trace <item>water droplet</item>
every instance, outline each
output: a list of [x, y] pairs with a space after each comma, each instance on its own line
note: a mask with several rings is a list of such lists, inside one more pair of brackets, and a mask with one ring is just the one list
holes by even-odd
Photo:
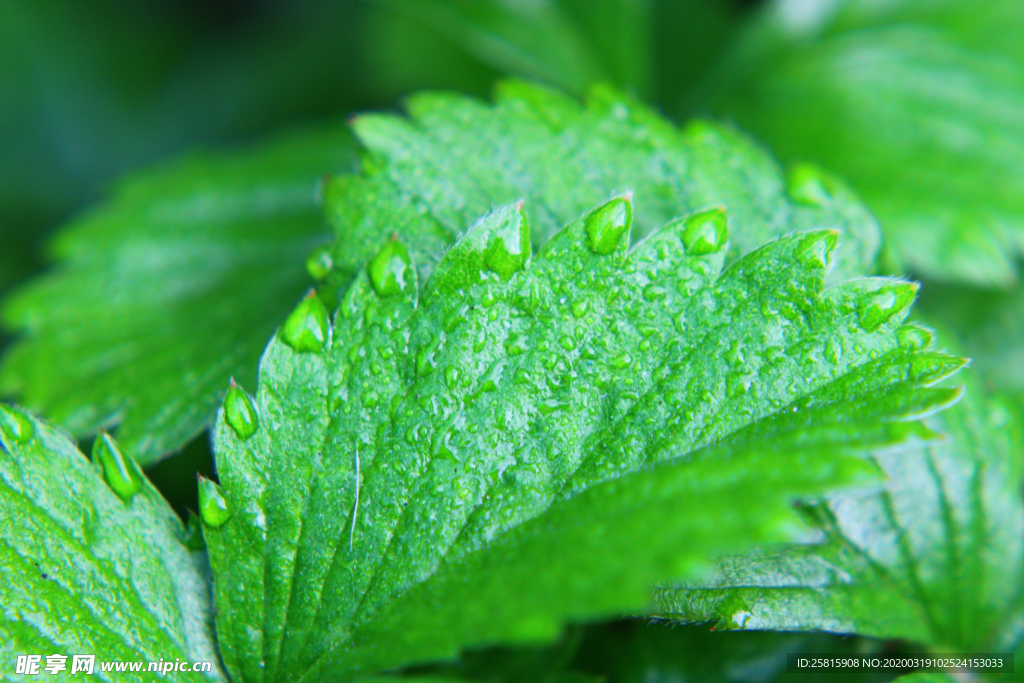
[[733, 341], [725, 355], [726, 359], [733, 365], [742, 365], [745, 361], [745, 354], [741, 342], [737, 341]]
[[632, 192], [621, 197], [615, 198], [593, 211], [585, 217], [584, 223], [591, 250], [598, 254], [605, 255], [613, 253], [628, 233], [632, 222]]
[[32, 422], [23, 414], [13, 408], [4, 405], [0, 405], [0, 428], [6, 438], [16, 443], [22, 444], [30, 440], [34, 433], [34, 428]]
[[245, 441], [255, 434], [259, 426], [259, 416], [253, 399], [232, 379], [230, 387], [225, 397], [223, 405], [225, 420], [231, 427], [239, 440]]
[[396, 239], [392, 239], [379, 250], [369, 262], [368, 269], [371, 285], [380, 297], [388, 297], [404, 291], [413, 284], [413, 277], [411, 261], [405, 245]]
[[715, 207], [709, 209], [696, 212], [684, 218], [682, 238], [688, 254], [699, 256], [714, 253], [723, 247], [728, 238], [728, 221], [725, 207]]
[[559, 341], [560, 346], [567, 351], [571, 351], [575, 350], [577, 344], [575, 339], [572, 336], [566, 335], [560, 338]]
[[105, 432], [100, 432], [93, 444], [92, 451], [92, 460], [100, 464], [106, 482], [122, 501], [127, 502], [142, 489], [143, 483], [142, 473], [133, 459], [122, 452], [114, 440]]
[[589, 310], [589, 302], [585, 299], [579, 299], [574, 301], [571, 307], [573, 315], [578, 319], [582, 318]]
[[904, 282], [895, 282], [884, 286], [873, 291], [869, 291], [862, 294], [859, 303], [859, 318], [861, 326], [868, 331], [873, 331], [907, 308], [913, 301], [916, 296], [918, 285], [914, 283]]
[[[637, 324], [637, 329], [643, 337], [647, 338], [657, 333], [660, 328], [654, 324], [643, 322]], [[641, 348], [648, 348], [642, 344], [641, 344]]]
[[509, 356], [516, 356], [526, 352], [529, 348], [526, 335], [520, 334], [515, 334], [510, 337], [506, 345], [506, 351]]
[[827, 174], [815, 165], [806, 163], [797, 163], [790, 168], [787, 174], [787, 191], [791, 199], [796, 203], [820, 208], [830, 203], [832, 198], [827, 186], [830, 180]]
[[324, 245], [314, 250], [307, 258], [305, 265], [308, 272], [313, 279], [318, 281], [322, 280], [330, 273], [334, 266], [334, 260], [332, 250], [330, 245]]
[[560, 403], [552, 399], [538, 404], [537, 408], [540, 413], [545, 416], [548, 416], [556, 412], [561, 411], [568, 407], [566, 403]]
[[829, 338], [826, 343], [825, 350], [825, 357], [830, 363], [835, 364], [842, 360], [843, 354], [843, 348], [841, 343], [834, 338]]
[[203, 523], [210, 528], [217, 529], [221, 527], [231, 519], [234, 513], [232, 505], [221, 488], [214, 482], [200, 475], [199, 480], [199, 499], [200, 515]]
[[522, 201], [514, 205], [514, 210], [509, 211], [505, 219], [494, 231], [488, 243], [484, 258], [485, 265], [505, 281], [509, 280], [515, 273], [522, 269], [531, 253], [530, 232]]
[[627, 351], [623, 351], [612, 358], [611, 365], [616, 368], [621, 369], [629, 366], [633, 362], [633, 358]]
[[928, 329], [915, 325], [904, 325], [896, 331], [897, 342], [899, 346], [908, 350], [918, 350], [930, 347], [934, 339], [933, 333]]
[[321, 352], [328, 336], [328, 314], [322, 303], [316, 296], [314, 291], [310, 290], [306, 297], [291, 313], [282, 327], [280, 333], [282, 340], [297, 352]]
[[428, 347], [421, 347], [416, 354], [415, 363], [417, 375], [422, 377], [431, 373], [434, 369], [432, 361], [432, 350]]
[[445, 370], [444, 374], [446, 383], [449, 389], [454, 389], [460, 376], [459, 370], [454, 366], [449, 365]]
[[666, 298], [668, 293], [666, 288], [655, 285], [649, 285], [644, 288], [643, 293], [644, 298], [649, 301], [658, 301]]
[[828, 269], [832, 262], [832, 257], [838, 241], [838, 230], [827, 230], [823, 231], [817, 231], [803, 238], [795, 252], [797, 259], [806, 269]]

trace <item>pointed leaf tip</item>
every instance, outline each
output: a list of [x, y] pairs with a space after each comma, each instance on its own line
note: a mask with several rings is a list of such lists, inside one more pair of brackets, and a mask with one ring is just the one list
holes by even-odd
[[407, 290], [414, 283], [411, 260], [406, 247], [402, 242], [393, 237], [373, 256], [368, 265], [368, 271], [372, 287], [381, 298], [389, 297]]
[[830, 180], [828, 174], [814, 164], [806, 163], [795, 163], [788, 171], [786, 179], [788, 196], [796, 203], [808, 206], [821, 208], [827, 206], [833, 199], [828, 187]]
[[494, 232], [488, 244], [484, 258], [487, 268], [500, 276], [504, 281], [508, 281], [513, 275], [524, 267], [531, 253], [530, 231], [524, 208], [524, 201], [519, 201], [507, 212], [502, 223]]
[[217, 529], [221, 527], [231, 519], [234, 513], [233, 507], [222, 489], [214, 481], [199, 476], [199, 498], [200, 516], [203, 523], [210, 528]]
[[601, 255], [608, 255], [615, 251], [624, 237], [628, 235], [632, 222], [632, 192], [615, 198], [593, 211], [585, 217], [584, 222], [590, 248], [594, 252]]
[[0, 404], [0, 429], [6, 438], [18, 444], [25, 443], [31, 439], [34, 433], [34, 428], [32, 422], [23, 414], [19, 411], [11, 407]]
[[934, 340], [934, 333], [930, 330], [921, 326], [913, 324], [901, 326], [896, 332], [897, 341], [900, 347], [910, 350], [922, 350], [931, 346]]
[[231, 426], [239, 440], [245, 441], [255, 434], [259, 426], [259, 417], [257, 409], [252, 397], [232, 380], [231, 385], [226, 395], [223, 403], [225, 420]]
[[715, 207], [693, 213], [684, 218], [682, 238], [687, 251], [691, 255], [700, 256], [714, 253], [723, 247], [728, 238], [728, 222], [725, 207]]
[[105, 480], [112, 490], [126, 503], [143, 488], [143, 476], [138, 466], [131, 457], [122, 452], [120, 448], [111, 436], [105, 432], [100, 432], [93, 444], [92, 453], [92, 460], [100, 464]]
[[818, 230], [807, 235], [801, 242], [796, 251], [796, 257], [805, 268], [828, 271], [832, 266], [834, 253], [838, 242], [839, 230]]
[[899, 314], [905, 312], [913, 302], [916, 297], [919, 285], [911, 282], [895, 282], [880, 287], [872, 291], [866, 291], [861, 295], [859, 303], [859, 317], [861, 325], [866, 331], [873, 331]]
[[283, 341], [298, 352], [317, 352], [322, 351], [328, 336], [328, 314], [323, 304], [315, 295], [312, 289], [309, 293], [292, 312], [281, 329], [280, 335]]

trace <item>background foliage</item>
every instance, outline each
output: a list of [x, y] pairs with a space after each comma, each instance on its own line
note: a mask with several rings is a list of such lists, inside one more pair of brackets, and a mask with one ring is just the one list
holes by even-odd
[[[256, 392], [258, 361], [268, 338], [310, 286], [329, 310], [387, 234], [345, 231], [369, 214], [376, 223], [415, 221], [421, 198], [433, 195], [445, 238], [412, 246], [423, 279], [456, 233], [494, 205], [530, 195], [533, 182], [549, 191], [550, 214], [531, 214], [536, 244], [617, 188], [621, 177], [661, 198], [672, 184], [648, 169], [668, 147], [707, 183], [691, 195], [729, 203], [743, 225], [756, 225], [759, 210], [781, 222], [763, 233], [735, 233], [730, 260], [793, 227], [841, 227], [853, 236], [839, 249], [831, 283], [857, 275], [893, 275], [921, 282], [917, 319], [940, 330], [936, 348], [970, 356], [968, 400], [926, 423], [950, 439], [917, 449], [912, 457], [886, 451], [875, 458], [894, 483], [871, 499], [832, 497], [800, 513], [826, 542], [812, 551], [800, 546], [725, 559], [706, 584], [664, 585], [655, 604], [659, 616], [736, 627], [857, 633], [709, 633], [709, 627], [629, 620], [567, 628], [554, 645], [469, 650], [458, 662], [409, 670], [424, 680], [775, 680], [783, 676], [786, 651], [904, 652], [936, 647], [1018, 650], [1022, 639], [1020, 410], [1024, 403], [1024, 287], [1019, 283], [1024, 227], [1024, 6], [1016, 0], [678, 0], [367, 0], [91, 2], [8, 0], [0, 8], [0, 399], [15, 399], [69, 430], [86, 453], [99, 429], [110, 429], [147, 470], [146, 517], [118, 519], [126, 537], [143, 533], [140, 518], [156, 523], [160, 539], [142, 564], [174, 561], [190, 578], [202, 561], [165, 545], [186, 532], [159, 496], [183, 519], [200, 506], [194, 473], [215, 477], [208, 428], [231, 378]], [[458, 101], [405, 96], [425, 88], [447, 89], [489, 100], [507, 75], [538, 81], [587, 102], [548, 108], [558, 133], [504, 151], [506, 164], [545, 157], [524, 177], [499, 178], [473, 161], [501, 143], [518, 114], [475, 115], [455, 128], [480, 147], [459, 170], [472, 184], [446, 186], [447, 176], [421, 172], [446, 165], [444, 109]], [[47, 477], [46, 457], [72, 463], [74, 486], [90, 489], [87, 468], [73, 444], [38, 422], [46, 449], [18, 452], [24, 471]], [[934, 367], [906, 365], [907, 378], [925, 385], [954, 368], [912, 331], [902, 333]], [[570, 147], [574, 135], [610, 146], [569, 173], [546, 154]], [[156, 606], [176, 648], [208, 648], [210, 624], [178, 624]], [[637, 206], [638, 234], [703, 203]], [[556, 184], [591, 168], [605, 173], [591, 197]], [[681, 126], [695, 117], [712, 116], [727, 125], [686, 128], [680, 145], [654, 112]], [[98, 563], [88, 570], [131, 582], [135, 568]], [[614, 89], [622, 90], [635, 117], [617, 128]], [[204, 599], [184, 578], [171, 593], [199, 605]], [[40, 502], [38, 524], [74, 529], [74, 520], [48, 518]], [[391, 115], [352, 117], [368, 110], [408, 110], [412, 124]], [[651, 145], [651, 157], [625, 158], [637, 138]], [[642, 606], [606, 595], [609, 613]], [[551, 607], [558, 616], [593, 616], [593, 610]], [[781, 163], [729, 127], [751, 132]], [[158, 652], [165, 643], [129, 643], [137, 652]], [[134, 619], [147, 605], [123, 605], [118, 613]], [[375, 213], [382, 197], [392, 214]], [[112, 504], [98, 493], [95, 510]], [[33, 505], [51, 495], [34, 490]]]

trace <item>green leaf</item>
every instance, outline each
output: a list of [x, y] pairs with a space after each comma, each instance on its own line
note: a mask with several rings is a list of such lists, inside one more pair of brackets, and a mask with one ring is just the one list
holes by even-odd
[[1024, 634], [1024, 502], [1022, 498], [1022, 422], [1011, 406], [972, 387], [962, 404], [928, 421], [932, 428], [949, 434], [949, 439], [920, 448], [881, 452], [876, 458], [891, 480], [878, 495], [837, 495], [806, 510], [823, 534], [819, 542], [725, 560], [715, 579], [702, 586], [666, 588], [658, 592], [658, 612], [666, 616], [691, 620], [717, 619], [728, 627], [787, 630], [819, 629], [917, 641], [935, 652], [1011, 652]]
[[988, 285], [1007, 285], [1017, 279], [1017, 259], [1024, 250], [1024, 40], [1024, 7], [1016, 0], [976, 3], [947, 0], [898, 0], [890, 3], [867, 0], [778, 0], [770, 8], [711, 81], [717, 113], [731, 117], [769, 143], [784, 158], [811, 159], [845, 176], [878, 215], [893, 250], [911, 271], [932, 277]]
[[[889, 279], [862, 279], [823, 289], [838, 234], [828, 230], [803, 232], [766, 245], [722, 270], [729, 247], [695, 255], [687, 241], [705, 251], [707, 211], [677, 218], [629, 250], [628, 198], [617, 198], [566, 226], [511, 275], [488, 258], [499, 244], [511, 254], [525, 244], [528, 203], [507, 204], [484, 217], [448, 252], [421, 287], [406, 251], [388, 241], [355, 277], [320, 348], [306, 352], [282, 330], [263, 356], [256, 398], [260, 428], [244, 439], [225, 410], [215, 432], [220, 488], [207, 491], [214, 513], [205, 525], [215, 579], [222, 653], [236, 681], [317, 680], [451, 656], [463, 645], [550, 638], [563, 620], [643, 610], [659, 576], [694, 576], [724, 549], [788, 536], [793, 529], [789, 500], [858, 479], [864, 462], [849, 453], [918, 434], [913, 417], [954, 401], [957, 391], [924, 388], [959, 368], [962, 360], [920, 349], [917, 328], [902, 328], [913, 285]], [[316, 317], [301, 306], [292, 316]], [[381, 202], [382, 222], [392, 205]]]
[[[455, 3], [433, 0], [375, 0], [378, 11], [369, 18], [374, 40], [368, 41], [369, 60], [378, 66], [380, 78], [386, 80], [402, 77], [415, 87], [437, 82], [439, 66], [446, 77], [454, 81], [446, 86], [472, 85], [472, 60], [501, 74], [534, 78], [578, 95], [595, 82], [609, 82], [644, 94], [650, 90], [653, 73], [651, 42], [652, 9], [650, 0], [541, 0], [524, 4], [486, 0]], [[438, 41], [448, 51], [457, 50], [450, 60], [438, 59]]]
[[[210, 661], [214, 667], [208, 677], [197, 673], [176, 673], [181, 681], [224, 680], [214, 645], [211, 597], [204, 554], [186, 548], [184, 527], [157, 491], [140, 475], [139, 486], [132, 494], [116, 493], [108, 482], [119, 483], [116, 473], [96, 458], [90, 463], [63, 433], [13, 407], [0, 405], [0, 580], [4, 593], [0, 624], [0, 680], [23, 681], [23, 676], [13, 674], [16, 656], [30, 654], [51, 654], [65, 654], [68, 676], [74, 654], [95, 654], [97, 676], [100, 661]], [[138, 474], [137, 465], [119, 453], [122, 464]], [[162, 675], [150, 674], [136, 680], [163, 680]], [[109, 441], [104, 448], [118, 448]]]
[[[408, 100], [410, 119], [386, 115], [366, 115], [355, 120], [354, 129], [369, 152], [363, 160], [362, 175], [339, 177], [326, 189], [326, 210], [338, 239], [335, 246], [336, 282], [347, 282], [386, 238], [397, 232], [410, 249], [424, 279], [443, 252], [466, 227], [495, 206], [525, 199], [535, 246], [600, 201], [635, 191], [635, 232], [638, 237], [686, 212], [715, 205], [728, 205], [733, 256], [751, 251], [769, 240], [797, 229], [836, 228], [840, 230], [844, 250], [833, 275], [835, 281], [873, 271], [879, 232], [872, 216], [840, 182], [808, 168], [787, 179], [765, 151], [728, 127], [697, 121], [681, 132], [642, 105], [604, 87], [593, 89], [585, 106], [555, 92], [518, 82], [501, 83], [493, 107], [463, 96], [427, 92]], [[808, 187], [817, 188], [813, 199], [808, 199]]]
[[310, 283], [302, 264], [311, 248], [328, 239], [314, 201], [317, 178], [326, 171], [347, 166], [353, 145], [349, 134], [338, 126], [286, 137], [251, 151], [213, 155], [193, 155], [165, 168], [141, 174], [121, 184], [114, 198], [66, 228], [53, 247], [60, 262], [55, 270], [21, 289], [5, 303], [4, 322], [24, 334], [7, 352], [0, 367], [0, 393], [20, 394], [28, 405], [81, 436], [120, 423], [119, 440], [145, 465], [180, 447], [207, 426], [230, 376], [252, 385], [259, 355], [272, 331]]

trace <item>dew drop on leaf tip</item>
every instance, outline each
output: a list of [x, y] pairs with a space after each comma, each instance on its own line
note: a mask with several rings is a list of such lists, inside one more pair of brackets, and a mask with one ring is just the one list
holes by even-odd
[[873, 331], [907, 308], [913, 301], [916, 296], [918, 285], [910, 282], [898, 282], [880, 287], [872, 291], [866, 291], [861, 294], [858, 304], [858, 313], [861, 326], [868, 331]]
[[22, 444], [28, 442], [32, 437], [34, 433], [34, 427], [31, 421], [19, 411], [11, 407], [4, 405], [0, 405], [0, 428], [7, 439], [15, 443]]
[[122, 501], [127, 502], [142, 489], [143, 483], [142, 474], [134, 460], [123, 452], [111, 436], [105, 432], [100, 432], [93, 444], [92, 451], [92, 460], [100, 465], [106, 482]]
[[225, 397], [223, 404], [225, 420], [235, 433], [238, 439], [244, 441], [253, 436], [259, 427], [259, 417], [257, 409], [252, 397], [234, 382], [232, 377], [230, 387]]
[[934, 335], [930, 330], [916, 325], [906, 325], [899, 328], [896, 333], [898, 344], [903, 348], [910, 350], [918, 350], [928, 348], [934, 342]]
[[367, 267], [371, 285], [379, 297], [386, 298], [405, 291], [413, 284], [412, 267], [411, 260], [405, 245], [396, 238], [392, 238], [373, 256]]
[[584, 224], [590, 248], [593, 252], [602, 255], [607, 255], [612, 253], [616, 250], [624, 236], [628, 234], [632, 221], [633, 208], [632, 203], [632, 191], [613, 199], [589, 213], [584, 219]]
[[530, 231], [522, 200], [503, 209], [497, 219], [501, 221], [487, 245], [484, 261], [488, 269], [495, 273], [503, 280], [507, 282], [513, 275], [524, 267], [531, 253]]
[[330, 273], [334, 266], [334, 260], [332, 251], [330, 245], [324, 245], [314, 250], [308, 257], [305, 264], [308, 274], [315, 280], [319, 281], [324, 279]]
[[820, 230], [812, 233], [803, 238], [796, 251], [796, 257], [805, 268], [814, 269], [827, 269], [831, 263], [833, 254], [838, 242], [838, 230]]
[[789, 168], [787, 175], [787, 192], [792, 200], [799, 204], [814, 207], [824, 207], [832, 201], [832, 197], [828, 188], [829, 178], [827, 174], [815, 165], [807, 163], [798, 163]]
[[281, 329], [280, 335], [283, 341], [297, 352], [317, 352], [322, 351], [328, 336], [328, 315], [325, 307], [316, 295], [314, 290], [310, 290], [301, 303], [294, 309], [285, 322]]
[[228, 522], [233, 517], [233, 508], [222, 489], [214, 482], [199, 475], [199, 497], [200, 517], [206, 526], [214, 529], [218, 529]]
[[724, 246], [728, 238], [728, 221], [725, 207], [714, 207], [695, 212], [682, 219], [682, 239], [688, 254], [699, 256], [707, 255], [718, 251]]

